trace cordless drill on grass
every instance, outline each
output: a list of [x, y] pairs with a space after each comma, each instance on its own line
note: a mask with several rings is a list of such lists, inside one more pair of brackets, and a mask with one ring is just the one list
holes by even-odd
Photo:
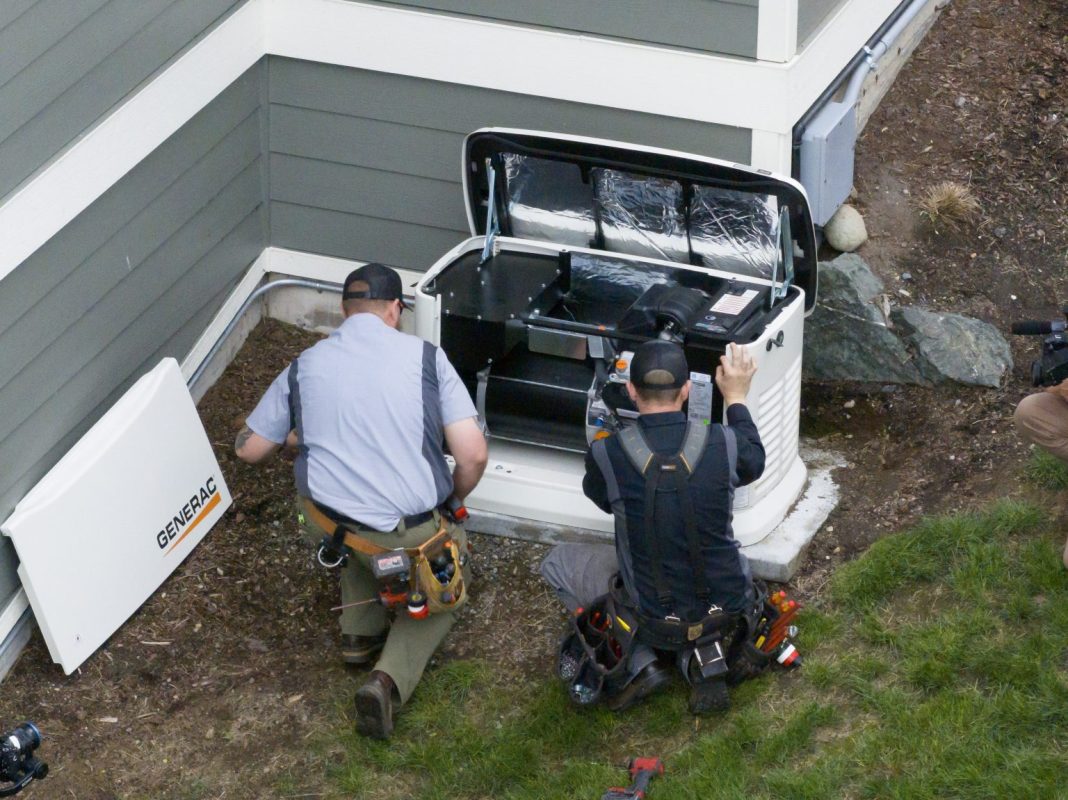
[[664, 773], [664, 767], [661, 759], [654, 757], [650, 758], [636, 758], [631, 760], [629, 764], [629, 771], [632, 783], [626, 788], [615, 787], [606, 791], [600, 800], [642, 800], [645, 796], [652, 779]]

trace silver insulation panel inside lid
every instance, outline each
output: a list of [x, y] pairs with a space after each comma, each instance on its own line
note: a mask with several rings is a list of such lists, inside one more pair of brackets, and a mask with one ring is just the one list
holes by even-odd
[[574, 163], [504, 152], [504, 196], [512, 236], [685, 263], [692, 263], [748, 276], [772, 279], [779, 262], [779, 205], [776, 196], [717, 187], [693, 186], [689, 192], [680, 181], [596, 166], [584, 171]]

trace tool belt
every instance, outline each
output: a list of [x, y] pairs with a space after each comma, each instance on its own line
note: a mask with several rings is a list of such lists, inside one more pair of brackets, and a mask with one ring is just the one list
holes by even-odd
[[695, 642], [714, 636], [725, 636], [731, 632], [739, 620], [739, 615], [727, 612], [714, 605], [707, 615], [696, 621], [685, 621], [674, 618], [658, 618], [642, 614], [631, 602], [621, 581], [617, 576], [612, 585], [611, 592], [616, 606], [629, 609], [638, 622], [636, 637], [641, 643], [658, 650], [678, 651], [693, 646]]
[[[466, 603], [467, 595], [462, 568], [466, 554], [462, 554], [456, 541], [450, 534], [444, 518], [432, 512], [408, 518], [414, 525], [435, 517], [438, 521], [438, 531], [416, 548], [390, 548], [379, 545], [355, 533], [350, 527], [350, 523], [342, 523], [330, 518], [309, 498], [301, 498], [303, 508], [309, 519], [327, 533], [334, 551], [341, 554], [336, 562], [328, 563], [322, 559], [323, 545], [319, 551], [319, 562], [325, 566], [341, 566], [346, 559], [344, 548], [373, 558], [403, 550], [409, 562], [405, 581], [401, 575], [401, 592], [394, 591], [386, 585], [380, 595], [388, 607], [406, 602], [421, 594], [425, 599], [428, 613], [437, 613], [456, 610]], [[434, 568], [436, 560], [454, 564], [451, 574]]]

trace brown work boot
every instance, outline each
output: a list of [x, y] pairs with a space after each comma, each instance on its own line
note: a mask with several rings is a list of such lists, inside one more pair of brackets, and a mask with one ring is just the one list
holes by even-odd
[[341, 647], [342, 659], [346, 664], [358, 666], [371, 663], [384, 646], [386, 633], [374, 636], [369, 636], [346, 634], [341, 635]]
[[379, 739], [388, 739], [393, 731], [394, 702], [399, 703], [399, 698], [392, 678], [384, 672], [374, 669], [367, 682], [355, 693], [354, 703], [356, 714], [356, 729], [361, 734]]

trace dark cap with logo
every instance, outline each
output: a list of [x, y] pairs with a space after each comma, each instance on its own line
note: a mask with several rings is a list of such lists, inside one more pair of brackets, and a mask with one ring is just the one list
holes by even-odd
[[688, 367], [683, 349], [677, 343], [659, 340], [642, 343], [636, 350], [630, 366], [631, 381], [635, 387], [646, 389], [679, 389], [690, 379]]
[[[380, 263], [372, 262], [358, 268], [350, 273], [345, 280], [343, 296], [343, 300], [356, 299], [393, 300], [402, 299], [403, 293], [401, 278], [396, 271]], [[367, 288], [351, 289], [352, 283], [362, 282]]]

